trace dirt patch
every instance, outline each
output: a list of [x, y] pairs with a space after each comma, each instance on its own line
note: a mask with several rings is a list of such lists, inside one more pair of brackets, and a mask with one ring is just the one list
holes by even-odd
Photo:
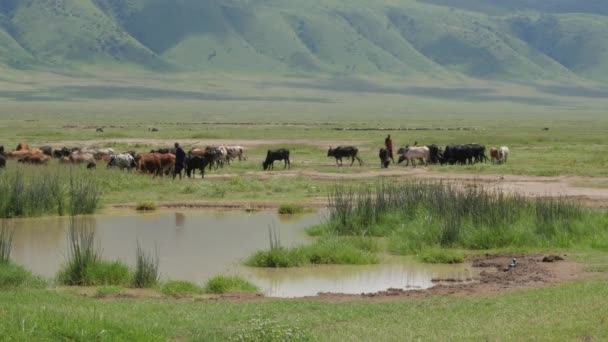
[[[484, 296], [517, 290], [542, 287], [589, 276], [580, 264], [569, 260], [566, 255], [550, 255], [564, 260], [553, 259], [557, 262], [549, 263], [542, 261], [548, 255], [538, 254], [496, 254], [470, 257], [468, 261], [472, 262], [472, 266], [480, 271], [478, 278], [462, 281], [451, 281], [451, 279], [433, 279], [439, 284], [429, 289], [419, 290], [389, 289], [385, 291], [355, 295], [328, 293], [323, 293], [316, 297], [308, 298], [335, 301], [358, 300], [364, 299], [387, 300], [393, 300], [405, 298], [420, 298], [438, 295], [473, 296]], [[516, 259], [516, 265], [512, 268], [513, 259]]]

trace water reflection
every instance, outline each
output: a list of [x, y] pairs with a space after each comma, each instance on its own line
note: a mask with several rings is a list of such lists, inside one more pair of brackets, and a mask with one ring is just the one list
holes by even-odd
[[266, 290], [266, 295], [276, 297], [288, 297], [313, 296], [321, 292], [327, 292], [356, 294], [383, 291], [389, 288], [410, 289], [424, 289], [433, 286], [432, 278], [450, 278], [462, 281], [471, 280], [474, 274], [469, 265], [448, 266], [444, 265], [424, 265], [416, 263], [401, 263], [397, 264], [359, 266], [343, 265], [320, 266], [285, 270], [275, 269], [245, 269], [251, 279], [256, 281], [260, 286]]

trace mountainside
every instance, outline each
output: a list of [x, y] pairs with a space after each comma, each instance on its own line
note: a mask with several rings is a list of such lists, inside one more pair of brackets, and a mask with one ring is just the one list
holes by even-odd
[[464, 76], [484, 79], [518, 81], [574, 79], [589, 79], [608, 82], [608, 1], [592, 0], [384, 0], [376, 1], [350, 0], [224, 0], [1, 0], [0, 5], [0, 66], [18, 69], [57, 67], [74, 68], [90, 65], [142, 68], [157, 71], [189, 70], [297, 75], [319, 74], [349, 76], [383, 73], [393, 75], [451, 78]]

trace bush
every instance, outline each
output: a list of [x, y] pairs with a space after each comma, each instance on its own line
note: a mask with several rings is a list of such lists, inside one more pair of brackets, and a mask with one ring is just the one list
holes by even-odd
[[205, 292], [215, 294], [221, 294], [233, 292], [254, 292], [254, 293], [259, 291], [257, 287], [246, 280], [237, 276], [227, 276], [221, 275], [212, 278], [207, 282], [204, 288]]
[[110, 285], [127, 286], [131, 283], [131, 275], [128, 267], [120, 261], [108, 261], [100, 260], [91, 264], [90, 264], [85, 268], [83, 285], [88, 286]]
[[151, 202], [139, 202], [138, 204], [137, 202], [135, 209], [138, 211], [153, 211], [157, 210], [157, 206], [155, 203]]
[[6, 227], [3, 222], [0, 228], [0, 264], [6, 263], [10, 263], [10, 259], [13, 237], [13, 232]]
[[72, 215], [91, 214], [95, 212], [99, 203], [100, 187], [95, 178], [91, 177], [84, 169], [70, 168], [70, 172], [63, 171], [66, 166], [52, 165], [43, 168], [27, 165], [20, 165], [5, 171], [0, 179], [0, 217], [5, 218], [38, 216], [49, 214], [63, 215], [67, 213]]
[[69, 246], [68, 255], [68, 259], [66, 263], [60, 271], [58, 275], [58, 280], [60, 284], [67, 285], [88, 285], [87, 280], [87, 269], [98, 262], [100, 260], [100, 256], [94, 244], [94, 231], [91, 227], [87, 225], [87, 221], [83, 220], [78, 220], [72, 216], [68, 236]]
[[204, 293], [202, 288], [190, 282], [186, 281], [168, 281], [160, 285], [159, 292], [167, 296], [175, 296], [173, 297], [192, 295], [199, 295]]
[[154, 255], [143, 250], [137, 241], [136, 258], [136, 266], [133, 278], [132, 286], [136, 288], [149, 288], [154, 286], [158, 283], [159, 277], [159, 252], [157, 247]]
[[272, 248], [268, 251], [258, 251], [245, 262], [246, 265], [256, 267], [273, 267], [277, 268], [288, 267], [296, 267], [308, 264], [354, 264], [358, 265], [367, 264], [374, 264], [379, 262], [379, 258], [373, 252], [380, 250], [377, 244], [374, 240], [363, 238], [341, 237], [323, 237], [317, 239], [313, 244], [288, 248], [281, 247]]
[[305, 209], [304, 208], [303, 206], [295, 204], [281, 204], [278, 209], [278, 213], [283, 215], [290, 214], [296, 214], [303, 213]]
[[510, 247], [569, 247], [576, 244], [598, 244], [597, 237], [608, 239], [607, 229], [608, 213], [583, 209], [574, 202], [564, 198], [529, 198], [519, 195], [508, 195], [500, 192], [487, 190], [480, 186], [474, 185], [461, 189], [449, 184], [422, 182], [393, 186], [382, 184], [357, 188], [339, 186], [329, 195], [330, 217], [327, 223], [308, 229], [309, 233], [317, 235], [364, 236], [389, 237], [389, 249], [400, 254], [415, 254], [427, 248], [437, 246], [444, 248], [486, 249]]
[[42, 278], [34, 275], [21, 266], [11, 263], [0, 263], [0, 290], [20, 288], [43, 288], [46, 284]]
[[451, 264], [460, 263], [464, 262], [465, 257], [463, 253], [457, 251], [437, 248], [433, 248], [425, 250], [420, 254], [418, 255], [418, 259], [424, 263], [443, 264]]

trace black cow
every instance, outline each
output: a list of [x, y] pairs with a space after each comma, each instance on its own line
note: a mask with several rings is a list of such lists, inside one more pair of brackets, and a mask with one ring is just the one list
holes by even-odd
[[150, 153], [168, 154], [175, 154], [176, 150], [175, 148], [161, 148], [157, 150], [151, 150]]
[[215, 167], [216, 171], [219, 168], [223, 168], [224, 165], [226, 160], [220, 148], [216, 146], [207, 146], [204, 151], [205, 155], [208, 156], [209, 164], [209, 169], [211, 169], [211, 167]]
[[266, 158], [262, 165], [264, 170], [274, 169], [274, 162], [284, 160], [284, 168], [290, 167], [290, 151], [287, 149], [279, 149], [277, 150], [268, 150]]
[[69, 156], [74, 152], [79, 150], [79, 148], [71, 148], [63, 147], [59, 150], [54, 150], [52, 153], [53, 157], [59, 159]]
[[388, 168], [389, 165], [391, 160], [389, 151], [385, 148], [381, 148], [379, 151], [379, 155], [381, 166], [381, 167], [386, 168]]
[[2, 156], [0, 156], [0, 168], [5, 168], [6, 166], [6, 158], [5, 158]]
[[485, 146], [477, 144], [467, 144], [465, 145], [450, 145], [446, 146], [441, 163], [444, 164], [451, 164], [449, 165], [458, 164], [463, 165], [476, 163], [479, 162], [484, 162], [487, 160], [487, 156], [485, 154]]
[[184, 167], [186, 174], [188, 178], [195, 177], [195, 172], [198, 168], [201, 174], [201, 178], [204, 178], [205, 168], [209, 166], [211, 162], [208, 155], [193, 155], [190, 153], [188, 153], [184, 161]]
[[48, 145], [43, 145], [45, 146], [41, 146], [40, 149], [42, 152], [44, 154], [50, 157], [54, 156], [53, 155], [53, 151], [52, 147]]
[[351, 163], [351, 167], [354, 163], [356, 158], [360, 166], [362, 165], [362, 161], [358, 155], [358, 148], [351, 146], [339, 146], [334, 149], [329, 148], [327, 156], [330, 157], [335, 157], [338, 166], [342, 166], [342, 158], [351, 158], [352, 162]]
[[436, 164], [440, 163], [443, 157], [443, 150], [438, 146], [433, 144], [431, 145], [426, 145], [428, 149], [429, 147], [430, 157], [430, 163], [432, 164]]
[[0, 146], [0, 155], [3, 155], [5, 152], [4, 146]]

